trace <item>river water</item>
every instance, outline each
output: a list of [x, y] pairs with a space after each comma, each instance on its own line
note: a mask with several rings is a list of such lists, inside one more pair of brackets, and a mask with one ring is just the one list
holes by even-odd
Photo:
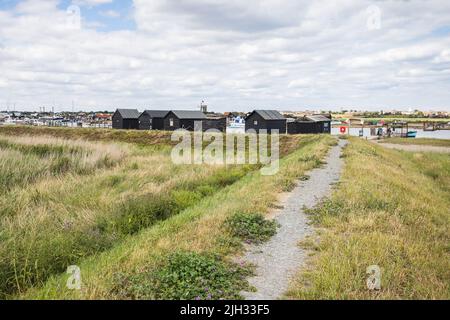
[[[450, 130], [425, 131], [421, 129], [411, 129], [411, 131], [417, 131], [417, 138], [425, 138], [446, 139], [450, 139]], [[362, 128], [351, 128], [350, 131], [350, 135], [355, 136], [359, 136], [359, 133]], [[366, 137], [370, 137], [370, 128], [364, 128], [364, 136]], [[339, 128], [332, 128], [332, 134], [335, 135], [339, 135]]]

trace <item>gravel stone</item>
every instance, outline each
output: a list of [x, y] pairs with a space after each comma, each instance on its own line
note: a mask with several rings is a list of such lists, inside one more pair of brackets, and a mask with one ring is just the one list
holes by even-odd
[[299, 181], [297, 186], [279, 205], [283, 208], [277, 210], [275, 219], [280, 225], [277, 234], [266, 243], [258, 246], [250, 246], [243, 260], [256, 265], [256, 276], [249, 279], [250, 284], [258, 290], [254, 292], [242, 292], [243, 297], [249, 300], [273, 300], [281, 298], [288, 288], [291, 279], [303, 265], [307, 256], [307, 252], [299, 247], [298, 243], [307, 236], [312, 234], [313, 230], [309, 223], [309, 219], [303, 211], [303, 207], [312, 208], [331, 193], [333, 184], [339, 181], [343, 161], [340, 157], [342, 148], [348, 142], [344, 140], [339, 140], [339, 146], [332, 147], [326, 159], [326, 166], [314, 169], [308, 173], [310, 179], [306, 181]]

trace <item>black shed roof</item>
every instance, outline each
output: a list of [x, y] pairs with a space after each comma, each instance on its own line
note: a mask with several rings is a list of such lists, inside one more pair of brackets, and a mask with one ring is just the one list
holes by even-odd
[[146, 110], [142, 113], [144, 114], [144, 113], [148, 115], [152, 118], [163, 118], [171, 111], [165, 110]]
[[255, 113], [259, 114], [264, 120], [286, 120], [286, 118], [279, 112], [275, 110], [255, 110], [248, 116], [250, 116]]
[[180, 119], [205, 119], [207, 118], [205, 114], [203, 112], [199, 111], [192, 111], [176, 110], [172, 110], [173, 114], [175, 114], [176, 117]]
[[121, 115], [123, 119], [138, 119], [140, 115], [139, 111], [136, 109], [117, 109], [116, 113], [117, 112]]

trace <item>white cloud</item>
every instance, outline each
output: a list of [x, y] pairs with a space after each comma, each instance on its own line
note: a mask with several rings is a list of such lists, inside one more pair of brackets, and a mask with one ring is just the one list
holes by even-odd
[[293, 80], [289, 82], [288, 88], [307, 88], [313, 85], [313, 81], [310, 79], [296, 79], [298, 80]]
[[[349, 0], [329, 1], [251, 0], [247, 1], [179, 0], [134, 0], [134, 14], [137, 30], [107, 32], [94, 30], [99, 26], [97, 21], [83, 22], [81, 30], [68, 28], [66, 11], [57, 7], [58, 0], [26, 0], [13, 9], [0, 13], [0, 110], [8, 101], [22, 107], [36, 107], [53, 103], [70, 110], [72, 99], [80, 106], [103, 109], [119, 107], [194, 108], [205, 98], [214, 109], [223, 111], [240, 108], [247, 110], [256, 107], [270, 107], [286, 109], [340, 106], [394, 108], [423, 107], [450, 108], [450, 94], [448, 89], [450, 78], [449, 36], [435, 34], [435, 30], [450, 25], [450, 3], [442, 0], [425, 1], [365, 1]], [[379, 6], [382, 13], [379, 31], [367, 29], [367, 8], [371, 5]], [[77, 0], [75, 4], [93, 7], [111, 0]], [[98, 14], [126, 17], [123, 12], [106, 11]]]
[[75, 5], [86, 6], [96, 6], [113, 2], [113, 0], [74, 0], [71, 2]]
[[113, 18], [117, 18], [121, 16], [122, 15], [118, 12], [113, 10], [108, 10], [104, 11], [101, 11], [100, 14], [107, 17]]

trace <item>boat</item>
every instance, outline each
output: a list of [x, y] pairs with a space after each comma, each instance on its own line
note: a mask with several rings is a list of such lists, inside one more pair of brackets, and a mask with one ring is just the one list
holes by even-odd
[[238, 116], [230, 123], [229, 127], [233, 129], [245, 129], [245, 120], [242, 118]]
[[406, 137], [409, 138], [416, 138], [418, 132], [416, 131], [408, 131]]
[[242, 128], [246, 129], [245, 128], [245, 123], [232, 123], [228, 126], [231, 128], [239, 129]]

